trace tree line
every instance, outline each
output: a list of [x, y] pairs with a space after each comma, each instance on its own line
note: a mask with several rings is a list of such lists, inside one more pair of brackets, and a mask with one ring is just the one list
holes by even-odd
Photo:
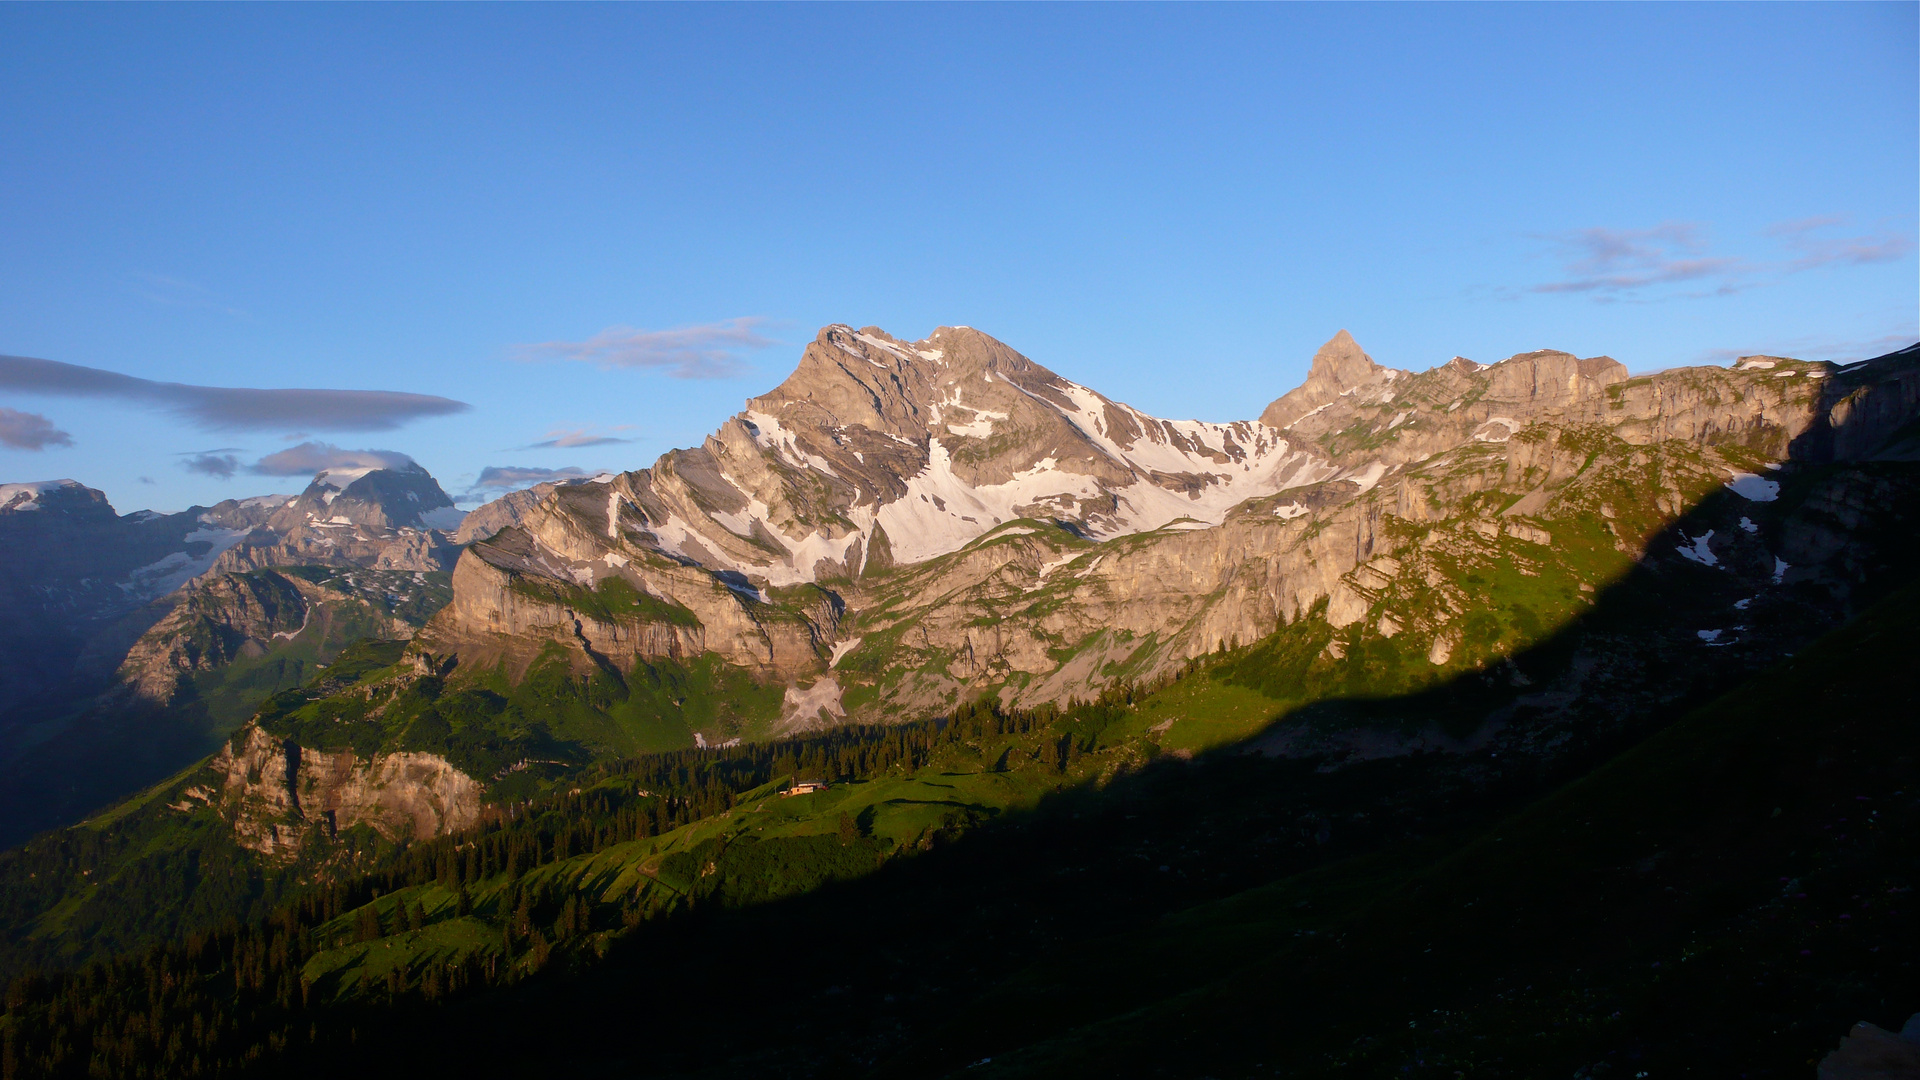
[[[650, 838], [731, 809], [742, 796], [787, 777], [846, 782], [925, 768], [942, 749], [993, 737], [1057, 731], [1041, 748], [1041, 761], [1062, 770], [1146, 691], [1124, 683], [1089, 702], [1015, 710], [988, 699], [961, 705], [944, 718], [893, 725], [849, 725], [781, 742], [655, 753], [583, 766], [568, 779], [571, 788], [522, 802], [489, 806], [471, 831], [405, 845], [376, 870], [313, 886], [254, 921], [233, 920], [180, 941], [158, 942], [65, 972], [28, 972], [8, 986], [0, 1022], [0, 1077], [230, 1077], [269, 1070], [306, 1050], [355, 1044], [362, 1027], [385, 1005], [436, 1000], [508, 981], [543, 966], [552, 952], [610, 919], [581, 897], [522, 881], [530, 870], [632, 841]], [[479, 914], [502, 929], [500, 951], [429, 969], [414, 986], [389, 973], [384, 1001], [338, 1003], [322, 999], [301, 975], [308, 960], [323, 950], [423, 928], [429, 917], [418, 905], [376, 903], [384, 896], [431, 883], [455, 895], [454, 917]], [[506, 886], [488, 912], [475, 912], [470, 887], [499, 878]], [[618, 919], [630, 928], [645, 915], [624, 909]], [[358, 910], [352, 926], [341, 927], [340, 916]]]

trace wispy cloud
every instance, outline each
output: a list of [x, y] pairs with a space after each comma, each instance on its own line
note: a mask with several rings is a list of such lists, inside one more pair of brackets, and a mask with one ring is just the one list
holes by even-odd
[[490, 466], [484, 468], [470, 490], [457, 498], [456, 502], [467, 503], [487, 501], [508, 491], [532, 486], [546, 482], [584, 479], [599, 474], [576, 467], [549, 468], [518, 466]]
[[611, 326], [583, 342], [553, 341], [515, 346], [511, 355], [522, 361], [571, 360], [591, 362], [605, 368], [663, 369], [675, 378], [699, 379], [731, 377], [748, 370], [739, 354], [777, 344], [759, 331], [768, 321], [757, 317], [742, 317], [719, 322], [662, 330], [643, 330], [625, 326]]
[[507, 488], [554, 480], [583, 479], [596, 474], [572, 466], [554, 469], [535, 467], [503, 466], [484, 467], [474, 485], [475, 488]]
[[1755, 286], [1775, 283], [1790, 275], [1827, 266], [1874, 264], [1902, 258], [1915, 248], [1911, 236], [1885, 229], [1856, 235], [1834, 234], [1849, 224], [1843, 216], [1827, 215], [1777, 223], [1762, 232], [1778, 246], [1770, 257], [1747, 257], [1714, 253], [1705, 226], [1695, 222], [1668, 222], [1642, 229], [1590, 228], [1546, 237], [1563, 255], [1562, 278], [1530, 287], [1531, 292], [1549, 294], [1583, 294], [1599, 301], [1728, 295]]
[[1831, 231], [1848, 225], [1847, 219], [1837, 216], [1826, 216], [1781, 223], [1767, 229], [1768, 235], [1779, 238], [1795, 254], [1789, 265], [1791, 270], [1797, 271], [1832, 265], [1861, 265], [1896, 260], [1913, 250], [1913, 241], [1907, 234], [1885, 230], [1859, 235], [1832, 235]]
[[193, 282], [169, 276], [141, 272], [134, 275], [138, 282], [135, 291], [146, 300], [166, 306], [204, 309], [217, 311], [243, 319], [252, 319], [248, 313], [232, 304], [211, 289]]
[[371, 449], [346, 449], [323, 442], [307, 442], [267, 455], [247, 468], [249, 472], [262, 475], [285, 476], [313, 475], [328, 469], [368, 468], [379, 469], [397, 469], [418, 468], [417, 463], [408, 455], [395, 451]]
[[41, 451], [50, 446], [70, 446], [74, 443], [68, 433], [55, 427], [51, 421], [43, 415], [0, 407], [0, 444], [16, 449]]
[[1532, 287], [1538, 293], [1587, 293], [1609, 296], [1645, 289], [1651, 286], [1722, 278], [1716, 292], [1732, 292], [1735, 286], [1728, 278], [1743, 268], [1740, 259], [1707, 255], [1704, 231], [1697, 223], [1669, 222], [1645, 229], [1630, 230], [1591, 228], [1551, 238], [1570, 256], [1564, 267], [1568, 277]]
[[120, 399], [163, 409], [203, 429], [216, 431], [308, 429], [342, 431], [387, 431], [417, 419], [467, 411], [467, 404], [440, 396], [373, 390], [223, 388], [159, 382], [95, 368], [36, 358], [0, 356], [0, 389], [41, 395]]
[[586, 428], [574, 429], [558, 429], [548, 432], [546, 439], [515, 449], [528, 450], [589, 447], [607, 445], [633, 443], [634, 439], [597, 434]]
[[230, 480], [241, 467], [239, 458], [231, 453], [202, 452], [188, 457], [180, 463], [187, 471], [197, 473], [224, 480]]
[[1728, 363], [1742, 356], [1765, 355], [1846, 363], [1873, 358], [1910, 347], [1920, 340], [1920, 328], [1905, 329], [1870, 338], [1856, 339], [1805, 336], [1785, 339], [1764, 339], [1751, 348], [1707, 350], [1699, 355], [1700, 362], [1708, 363]]

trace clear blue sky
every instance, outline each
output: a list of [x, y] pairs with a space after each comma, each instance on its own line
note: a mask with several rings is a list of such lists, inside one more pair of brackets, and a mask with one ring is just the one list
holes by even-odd
[[384, 390], [445, 396], [472, 406], [361, 432], [323, 410], [306, 426], [186, 407], [174, 390], [0, 392], [0, 481], [71, 476], [106, 490], [121, 511], [299, 488], [304, 479], [249, 474], [247, 466], [308, 440], [413, 454], [457, 494], [489, 468], [634, 468], [703, 435], [785, 375], [820, 324], [874, 324], [913, 339], [944, 323], [977, 326], [1059, 372], [1161, 416], [1247, 419], [1299, 380], [1315, 347], [1344, 326], [1382, 363], [1422, 369], [1459, 353], [1485, 362], [1541, 346], [1615, 356], [1639, 371], [1760, 351], [1848, 359], [1913, 342], [1920, 329], [1915, 243], [1920, 192], [1920, 31], [1907, 5], [574, 6], [0, 6], [0, 352], [194, 386]]

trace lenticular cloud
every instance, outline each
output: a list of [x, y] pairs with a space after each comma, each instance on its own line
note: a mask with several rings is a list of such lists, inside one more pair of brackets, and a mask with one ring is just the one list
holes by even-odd
[[36, 358], [0, 356], [0, 389], [44, 395], [122, 399], [167, 410], [204, 429], [217, 431], [311, 429], [346, 431], [390, 430], [417, 419], [466, 411], [468, 404], [439, 396], [375, 390], [221, 388], [153, 381], [110, 371]]

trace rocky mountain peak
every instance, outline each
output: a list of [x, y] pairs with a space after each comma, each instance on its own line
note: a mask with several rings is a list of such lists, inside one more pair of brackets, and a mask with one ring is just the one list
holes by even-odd
[[1337, 392], [1362, 385], [1369, 381], [1382, 369], [1365, 353], [1347, 330], [1342, 328], [1318, 350], [1313, 359], [1307, 381], [1308, 385], [1319, 384]]
[[1557, 350], [1537, 350], [1508, 357], [1485, 370], [1489, 379], [1488, 398], [1538, 408], [1560, 407], [1598, 396], [1606, 386], [1627, 380], [1628, 373], [1624, 364], [1605, 356], [1582, 358]]
[[103, 493], [70, 479], [48, 481], [0, 484], [0, 513], [27, 513], [49, 509], [71, 513], [103, 512], [112, 517], [112, 511]]
[[1307, 379], [1303, 384], [1270, 404], [1259, 419], [1269, 426], [1284, 429], [1303, 417], [1358, 389], [1390, 380], [1402, 373], [1378, 365], [1365, 353], [1347, 330], [1341, 329], [1315, 353]]
[[358, 526], [377, 530], [451, 528], [458, 524], [458, 513], [451, 499], [425, 469], [412, 462], [393, 468], [334, 468], [320, 471], [302, 494], [273, 513], [268, 523], [277, 532], [289, 532], [299, 527], [320, 528]]

